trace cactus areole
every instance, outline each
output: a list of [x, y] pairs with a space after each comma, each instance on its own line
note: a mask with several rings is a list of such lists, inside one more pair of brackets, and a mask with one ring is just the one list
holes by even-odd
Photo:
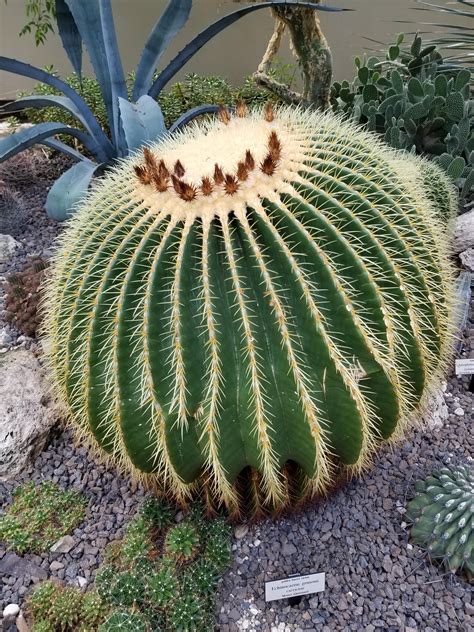
[[[231, 511], [277, 510], [328, 491], [341, 477], [362, 471], [382, 442], [402, 436], [423, 396], [433, 386], [449, 354], [452, 282], [442, 218], [454, 210], [455, 200], [451, 185], [435, 166], [426, 171], [424, 161], [390, 149], [375, 137], [330, 114], [311, 113], [285, 107], [248, 112], [240, 103], [232, 114], [223, 108], [216, 119], [201, 121], [125, 160], [99, 182], [70, 222], [57, 255], [48, 287], [46, 331], [51, 340], [51, 362], [59, 395], [67, 401], [75, 427], [119, 465], [153, 482], [166, 494], [183, 499], [201, 492], [211, 505], [225, 504]], [[439, 189], [446, 191], [439, 209]]]

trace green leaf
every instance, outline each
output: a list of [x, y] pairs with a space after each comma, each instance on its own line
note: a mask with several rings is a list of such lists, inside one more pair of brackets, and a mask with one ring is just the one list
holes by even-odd
[[368, 67], [366, 66], [362, 66], [358, 71], [358, 77], [360, 82], [364, 85], [366, 84], [369, 78], [369, 76], [370, 72]]
[[378, 96], [378, 92], [376, 87], [372, 84], [368, 84], [364, 86], [362, 94], [363, 96], [364, 103], [370, 103], [368, 102], [373, 101], [377, 100]]
[[402, 94], [404, 90], [404, 86], [402, 78], [400, 74], [397, 70], [392, 70], [390, 77], [391, 81], [392, 84], [395, 90], [398, 94]]
[[422, 39], [417, 35], [415, 37], [410, 49], [410, 51], [413, 57], [418, 57], [421, 51]]
[[405, 33], [401, 33], [397, 35], [396, 41], [396, 45], [398, 46], [403, 43], [405, 35], [403, 34]]
[[455, 90], [459, 91], [463, 88], [470, 83], [471, 78], [471, 74], [469, 70], [467, 69], [462, 69], [456, 76], [454, 86]]
[[409, 94], [410, 94], [416, 97], [420, 97], [420, 98], [424, 97], [424, 91], [423, 87], [421, 83], [417, 78], [413, 77], [408, 81], [408, 82], [407, 86]]
[[453, 92], [447, 96], [446, 101], [446, 113], [449, 118], [454, 121], [459, 121], [463, 118], [464, 114], [464, 99], [460, 92]]
[[388, 52], [388, 58], [393, 61], [396, 60], [400, 53], [400, 48], [397, 46], [390, 46]]
[[98, 167], [96, 163], [86, 160], [76, 164], [61, 175], [51, 188], [46, 199], [45, 208], [49, 217], [57, 221], [61, 222], [65, 220], [73, 214], [75, 207], [85, 196], [93, 176]]
[[447, 175], [454, 180], [460, 178], [464, 170], [466, 164], [464, 158], [460, 156], [456, 157], [458, 158], [453, 159], [446, 171]]

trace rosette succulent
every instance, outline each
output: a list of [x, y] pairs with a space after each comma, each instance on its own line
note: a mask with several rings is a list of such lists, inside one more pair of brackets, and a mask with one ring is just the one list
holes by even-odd
[[411, 530], [411, 537], [414, 542], [427, 550], [432, 558], [442, 561], [447, 569], [453, 572], [464, 570], [469, 579], [474, 579], [474, 472], [471, 466], [461, 465], [454, 468], [445, 467], [415, 485], [416, 496], [407, 504], [407, 516], [413, 523]]
[[128, 158], [102, 179], [69, 223], [54, 263], [46, 297], [46, 331], [51, 341], [51, 364], [59, 396], [67, 401], [75, 427], [120, 466], [153, 482], [166, 494], [184, 500], [200, 490], [211, 505], [225, 505], [232, 511], [277, 510], [328, 491], [342, 477], [363, 471], [382, 442], [402, 436], [420, 401], [437, 380], [451, 349], [452, 283], [444, 218], [455, 212], [456, 200], [453, 188], [442, 171], [418, 158], [391, 149], [374, 136], [333, 115], [270, 106], [250, 112], [240, 103], [232, 113], [223, 108], [215, 119], [197, 122]]

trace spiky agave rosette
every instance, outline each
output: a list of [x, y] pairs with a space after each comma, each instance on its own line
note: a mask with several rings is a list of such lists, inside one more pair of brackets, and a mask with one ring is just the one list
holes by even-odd
[[407, 505], [407, 518], [414, 523], [411, 528], [411, 537], [414, 542], [427, 550], [431, 557], [442, 562], [448, 570], [455, 572], [462, 570], [470, 580], [474, 579], [474, 472], [472, 466], [460, 465], [454, 468], [443, 468], [422, 481], [418, 481], [415, 486], [416, 495]]
[[[439, 169], [407, 154], [394, 152], [372, 135], [335, 116], [281, 107], [248, 112], [240, 103], [234, 115], [223, 109], [217, 119], [201, 121], [124, 161], [101, 181], [70, 222], [55, 260], [46, 298], [46, 332], [51, 340], [51, 362], [59, 396], [68, 403], [73, 422], [83, 439], [90, 439], [123, 468], [154, 482], [164, 493], [182, 500], [201, 490], [210, 504], [224, 504], [232, 511], [276, 510], [327, 491], [341, 478], [366, 468], [381, 442], [402, 436], [415, 410], [438, 377], [450, 350], [452, 310], [452, 271], [448, 262], [447, 230], [441, 219], [452, 214], [456, 204], [452, 186]], [[441, 186], [446, 193], [436, 209], [433, 200]]]

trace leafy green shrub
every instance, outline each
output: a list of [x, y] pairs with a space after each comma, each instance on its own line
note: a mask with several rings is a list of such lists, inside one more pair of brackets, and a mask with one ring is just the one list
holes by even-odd
[[24, 483], [13, 492], [13, 503], [0, 518], [0, 539], [5, 541], [10, 549], [23, 553], [27, 551], [38, 552], [46, 551], [60, 538], [71, 531], [82, 521], [85, 511], [86, 499], [79, 493], [72, 491], [63, 491], [54, 483], [50, 481], [43, 481], [37, 486], [32, 482]]
[[423, 47], [421, 38], [417, 35], [409, 49], [401, 48], [404, 37], [401, 33], [384, 58], [373, 56], [363, 59], [356, 57], [357, 74], [353, 81], [335, 82], [332, 87], [331, 101], [334, 112], [343, 112], [372, 131], [380, 132], [392, 147], [431, 156], [457, 184], [463, 197], [474, 188], [474, 103], [470, 95], [470, 72], [465, 69], [454, 71], [450, 65], [446, 65], [435, 45]]
[[[171, 126], [179, 117], [187, 111], [202, 104], [217, 104], [233, 105], [239, 100], [243, 100], [250, 106], [263, 104], [269, 100], [276, 100], [275, 96], [263, 88], [256, 87], [251, 77], [247, 77], [241, 86], [234, 87], [225, 78], [218, 76], [203, 76], [192, 73], [188, 73], [183, 81], [174, 83], [168, 91], [164, 91], [159, 95], [158, 102], [161, 106], [167, 127]], [[109, 133], [107, 113], [98, 82], [95, 78], [83, 76], [82, 80], [74, 73], [63, 79], [66, 83], [77, 91], [85, 101], [104, 130]], [[46, 107], [42, 108], [25, 108], [24, 113], [30, 123], [58, 122], [71, 126], [78, 126], [76, 119], [67, 110], [57, 107]], [[20, 93], [19, 97], [38, 95], [61, 94], [61, 92], [44, 84], [40, 83], [34, 86], [33, 90]], [[134, 73], [129, 73], [127, 80], [128, 88], [130, 97], [134, 79]], [[64, 136], [63, 141], [72, 144], [78, 142]], [[48, 67], [47, 71], [54, 74], [53, 67]]]

